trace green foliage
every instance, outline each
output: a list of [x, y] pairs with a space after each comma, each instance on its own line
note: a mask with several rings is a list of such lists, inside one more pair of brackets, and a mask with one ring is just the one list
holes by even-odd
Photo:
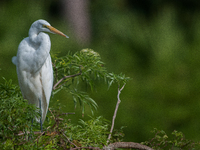
[[159, 150], [163, 150], [167, 149], [172, 150], [189, 150], [187, 149], [198, 150], [200, 147], [200, 143], [194, 142], [190, 140], [186, 139], [182, 132], [180, 132], [176, 131], [176, 130], [172, 132], [172, 137], [169, 137], [163, 130], [159, 130], [155, 128], [152, 132], [155, 134], [155, 137], [148, 141], [144, 142], [141, 143], [143, 144], [152, 147], [154, 149]]
[[[1, 137], [0, 147], [7, 145], [9, 148], [9, 145], [14, 145], [20, 141], [24, 141], [25, 136], [27, 135], [27, 131], [28, 131], [32, 133], [31, 127], [32, 123], [31, 123], [34, 117], [39, 117], [38, 109], [34, 106], [33, 105], [29, 105], [26, 100], [23, 99], [18, 86], [12, 84], [12, 80], [8, 80], [8, 82], [4, 77], [4, 83], [0, 83], [0, 104], [1, 102], [0, 109], [0, 117], [1, 115], [0, 122], [0, 139]], [[17, 135], [21, 132], [25, 132], [24, 136], [21, 136], [17, 137]], [[6, 144], [5, 144], [1, 141], [6, 141]]]
[[82, 114], [84, 114], [85, 108], [85, 104], [87, 104], [90, 108], [93, 115], [93, 108], [97, 109], [97, 104], [92, 98], [88, 96], [85, 92], [77, 91], [77, 89], [73, 89], [75, 90], [71, 90], [70, 93], [72, 95], [75, 106], [75, 108], [78, 101], [80, 105], [82, 110]]
[[[81, 145], [81, 147], [96, 147], [103, 148], [107, 143], [107, 139], [109, 132], [109, 128], [110, 126], [108, 121], [106, 120], [101, 116], [100, 117], [94, 118], [91, 117], [91, 119], [87, 121], [80, 120], [79, 123], [79, 125], [75, 126], [69, 126], [67, 127], [71, 130], [65, 133], [69, 136], [72, 141], [78, 145]], [[111, 142], [115, 140], [118, 141], [123, 138], [123, 132], [122, 132], [118, 139], [113, 137]], [[117, 132], [116, 134], [118, 134]]]
[[[45, 120], [44, 128], [45, 134], [43, 135], [39, 131], [39, 135], [35, 131], [30, 133], [26, 132], [27, 134], [22, 135], [18, 135], [19, 131], [16, 131], [15, 135], [12, 131], [12, 136], [9, 137], [7, 136], [0, 138], [0, 144], [1, 142], [0, 148], [3, 149], [35, 149], [41, 150], [46, 149], [50, 149], [50, 150], [54, 148], [59, 149], [63, 149], [75, 147], [99, 147], [101, 148], [106, 145], [106, 141], [109, 133], [109, 126], [110, 128], [109, 122], [102, 117], [92, 118], [87, 121], [80, 120], [77, 125], [72, 124], [70, 120], [66, 115], [69, 115], [62, 112], [60, 108], [51, 108], [46, 121]], [[112, 141], [121, 141], [124, 135], [122, 131], [113, 134]], [[31, 131], [31, 126], [26, 126], [26, 131]], [[7, 135], [8, 130], [5, 126], [5, 135]], [[25, 123], [24, 119], [19, 117], [18, 119], [23, 121]], [[26, 115], [29, 110], [25, 110]], [[121, 136], [115, 136], [119, 134]]]

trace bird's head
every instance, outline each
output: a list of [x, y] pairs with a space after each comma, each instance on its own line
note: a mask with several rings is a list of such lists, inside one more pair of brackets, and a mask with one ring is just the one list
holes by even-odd
[[47, 21], [41, 19], [36, 21], [31, 25], [31, 28], [35, 30], [39, 33], [40, 32], [47, 32], [55, 34], [58, 34], [67, 38], [69, 38], [69, 37], [60, 31], [50, 25]]

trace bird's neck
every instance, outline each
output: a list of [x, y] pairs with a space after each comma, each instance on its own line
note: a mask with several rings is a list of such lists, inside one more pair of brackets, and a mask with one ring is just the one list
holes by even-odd
[[49, 34], [47, 34], [43, 32], [39, 32], [38, 30], [34, 30], [32, 27], [29, 31], [29, 39], [30, 43], [29, 44], [36, 49], [41, 48], [45, 49], [46, 50], [50, 51], [51, 44], [50, 39], [48, 35]]
[[39, 34], [38, 30], [34, 28], [30, 28], [29, 33], [29, 38], [30, 42], [34, 43], [32, 44], [38, 43], [36, 44], [40, 43], [40, 40], [38, 40], [38, 34]]

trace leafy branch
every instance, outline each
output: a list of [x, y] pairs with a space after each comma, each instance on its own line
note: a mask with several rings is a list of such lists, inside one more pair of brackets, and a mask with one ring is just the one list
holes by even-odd
[[96, 52], [90, 49], [84, 49], [79, 52], [74, 53], [76, 54], [71, 54], [70, 52], [65, 56], [57, 58], [56, 56], [53, 56], [53, 62], [54, 74], [55, 82], [53, 88], [53, 94], [57, 94], [60, 90], [66, 90], [66, 92], [71, 94], [74, 102], [75, 108], [77, 104], [78, 101], [82, 109], [82, 114], [84, 115], [85, 104], [87, 104], [91, 109], [91, 110], [93, 114], [93, 109], [97, 109], [97, 103], [84, 92], [80, 91], [79, 90], [79, 85], [85, 83], [90, 86], [91, 90], [93, 90], [95, 86], [94, 81], [97, 80], [103, 80], [108, 83], [108, 89], [115, 81], [119, 86], [121, 82], [122, 84], [126, 83], [130, 78], [126, 77], [122, 73], [118, 75], [117, 75], [113, 73], [108, 73], [101, 59], [100, 55]]

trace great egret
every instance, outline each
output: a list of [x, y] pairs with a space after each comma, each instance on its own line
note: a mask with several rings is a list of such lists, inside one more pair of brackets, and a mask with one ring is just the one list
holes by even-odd
[[31, 26], [29, 30], [29, 36], [22, 40], [19, 45], [17, 55], [12, 58], [12, 62], [16, 65], [16, 67], [18, 78], [19, 85], [24, 99], [27, 99], [30, 104], [35, 104], [41, 111], [41, 119], [35, 118], [41, 125], [41, 131], [42, 129], [42, 124], [45, 120], [49, 104], [53, 83], [53, 72], [51, 58], [50, 53], [51, 43], [49, 35], [43, 32], [55, 33], [53, 34], [58, 34], [67, 38], [67, 36], [58, 30], [53, 27], [46, 21], [41, 19], [34, 22]]

